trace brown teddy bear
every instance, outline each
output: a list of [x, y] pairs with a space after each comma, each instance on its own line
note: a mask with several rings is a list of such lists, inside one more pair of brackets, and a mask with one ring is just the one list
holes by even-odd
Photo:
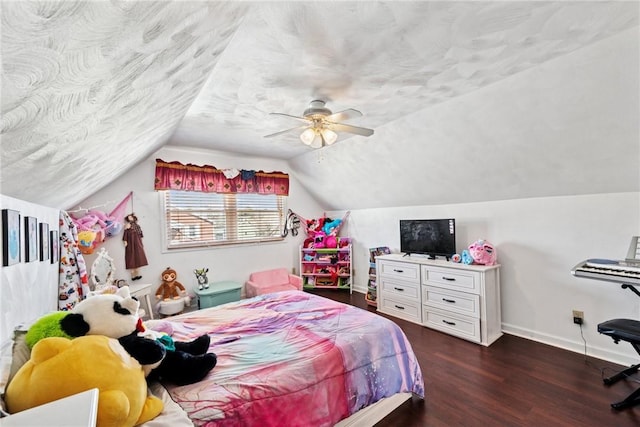
[[186, 292], [185, 287], [181, 283], [177, 281], [177, 272], [169, 267], [167, 267], [161, 276], [162, 279], [162, 283], [159, 287], [156, 293], [156, 298], [160, 299], [164, 301], [168, 301], [172, 299], [179, 299], [185, 296]]

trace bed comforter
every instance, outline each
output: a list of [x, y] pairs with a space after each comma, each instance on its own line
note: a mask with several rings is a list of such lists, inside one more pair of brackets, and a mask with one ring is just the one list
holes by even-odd
[[[189, 340], [205, 333], [211, 336], [211, 350], [218, 355], [218, 364], [203, 381], [187, 386], [165, 385], [173, 400], [179, 404], [196, 426], [330, 426], [382, 398], [401, 392], [410, 392], [420, 397], [424, 397], [424, 385], [421, 371], [409, 342], [400, 328], [390, 320], [366, 311], [305, 292], [289, 291], [274, 293], [185, 314], [168, 319], [175, 340]], [[221, 343], [225, 338], [238, 338], [231, 342]]]

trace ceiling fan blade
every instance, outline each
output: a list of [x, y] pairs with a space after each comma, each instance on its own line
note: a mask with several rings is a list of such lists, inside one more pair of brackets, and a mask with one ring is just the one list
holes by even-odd
[[363, 115], [359, 110], [351, 109], [347, 109], [342, 111], [334, 113], [330, 115], [325, 117], [325, 121], [326, 120], [333, 122], [339, 122], [363, 116]]
[[346, 132], [359, 135], [366, 136], [370, 136], [374, 134], [374, 130], [366, 128], [350, 125], [339, 123], [327, 123], [328, 128], [334, 131], [342, 132]]
[[277, 136], [290, 132], [298, 130], [302, 131], [308, 127], [310, 127], [307, 125], [301, 125], [303, 126], [299, 126], [285, 130], [277, 132], [272, 134], [266, 135], [263, 137], [268, 138], [269, 138]]
[[273, 112], [268, 114], [273, 115], [275, 115], [282, 116], [295, 119], [306, 123], [310, 123], [312, 121], [304, 117], [297, 116], [291, 115], [284, 113]]

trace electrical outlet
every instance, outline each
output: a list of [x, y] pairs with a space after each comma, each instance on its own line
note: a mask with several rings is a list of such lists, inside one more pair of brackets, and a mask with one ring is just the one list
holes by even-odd
[[575, 310], [572, 311], [573, 319], [573, 323], [578, 325], [582, 325], [584, 322], [584, 315], [583, 311]]

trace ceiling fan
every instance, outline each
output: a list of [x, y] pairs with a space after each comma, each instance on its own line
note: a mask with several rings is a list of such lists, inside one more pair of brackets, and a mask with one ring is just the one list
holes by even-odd
[[304, 122], [304, 124], [296, 127], [271, 134], [264, 137], [269, 138], [295, 131], [301, 131], [300, 138], [303, 143], [313, 148], [320, 148], [324, 146], [331, 145], [337, 140], [337, 132], [345, 132], [369, 137], [375, 132], [371, 129], [341, 123], [342, 121], [363, 116], [360, 111], [353, 109], [348, 109], [335, 113], [325, 107], [325, 101], [319, 100], [313, 100], [304, 111], [302, 116], [296, 116], [283, 113], [274, 112], [269, 114], [288, 117]]

